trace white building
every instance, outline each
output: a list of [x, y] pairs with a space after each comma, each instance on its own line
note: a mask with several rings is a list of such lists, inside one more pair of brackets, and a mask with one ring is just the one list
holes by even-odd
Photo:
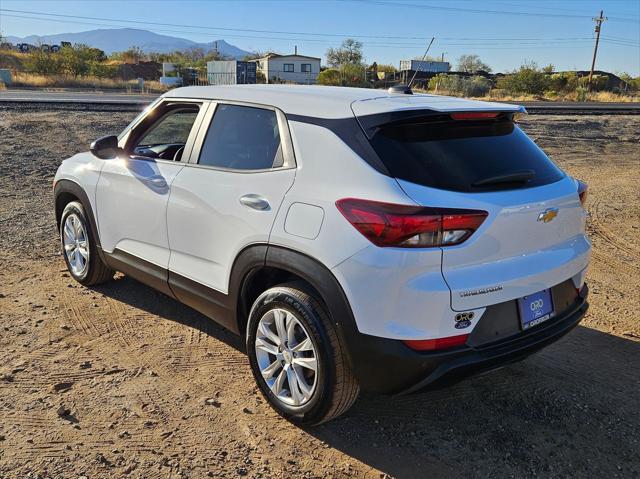
[[315, 84], [320, 70], [321, 58], [299, 55], [297, 53], [289, 55], [270, 54], [262, 58], [255, 60], [259, 71], [263, 73], [266, 79], [267, 83], [273, 83], [282, 82], [302, 84]]

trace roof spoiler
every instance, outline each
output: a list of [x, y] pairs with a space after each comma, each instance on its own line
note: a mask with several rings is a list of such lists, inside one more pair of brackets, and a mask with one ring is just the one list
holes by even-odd
[[359, 116], [357, 118], [367, 137], [371, 139], [378, 131], [382, 126], [400, 125], [404, 123], [414, 123], [421, 120], [428, 121], [446, 121], [457, 120], [461, 121], [476, 120], [494, 120], [508, 118], [516, 122], [528, 113], [523, 106], [517, 106], [517, 108], [501, 109], [492, 108], [484, 110], [475, 109], [471, 110], [449, 111], [443, 112], [443, 111], [428, 109], [411, 109], [399, 110], [376, 114]]

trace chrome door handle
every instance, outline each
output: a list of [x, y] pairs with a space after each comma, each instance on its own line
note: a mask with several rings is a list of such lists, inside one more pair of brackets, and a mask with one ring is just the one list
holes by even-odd
[[144, 181], [156, 187], [158, 187], [163, 188], [167, 186], [167, 183], [164, 177], [159, 175], [154, 175], [156, 176], [145, 177]]
[[270, 205], [268, 201], [262, 197], [258, 195], [254, 194], [248, 194], [240, 197], [240, 203], [248, 207], [257, 210], [264, 211], [270, 209]]

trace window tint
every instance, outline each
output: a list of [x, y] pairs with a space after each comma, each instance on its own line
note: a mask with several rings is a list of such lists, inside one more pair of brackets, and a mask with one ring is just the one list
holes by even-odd
[[283, 162], [277, 118], [275, 111], [265, 109], [233, 105], [218, 104], [216, 110], [200, 153], [199, 164], [223, 168], [245, 170], [256, 170], [282, 166]]
[[294, 72], [294, 64], [284, 64], [283, 68], [284, 70], [284, 72]]
[[393, 177], [430, 187], [454, 191], [488, 191], [539, 186], [560, 180], [564, 175], [534, 142], [530, 139], [509, 118], [495, 121], [429, 121], [401, 124], [382, 127], [370, 142]]
[[196, 119], [198, 112], [198, 108], [175, 109], [168, 113], [146, 131], [137, 143], [137, 145], [141, 145], [150, 146], [162, 144], [185, 144], [187, 140], [192, 127]]

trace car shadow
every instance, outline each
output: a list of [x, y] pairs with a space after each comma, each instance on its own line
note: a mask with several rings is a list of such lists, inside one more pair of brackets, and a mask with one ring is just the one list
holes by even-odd
[[241, 338], [195, 310], [166, 295], [127, 276], [118, 276], [116, 280], [92, 287], [93, 290], [111, 298], [165, 319], [190, 327], [219, 340], [241, 352], [245, 352], [244, 344]]
[[[363, 393], [348, 413], [330, 422], [304, 431], [376, 471], [400, 478], [431, 477], [516, 477], [530, 476], [613, 477], [634, 477], [640, 475], [640, 452], [638, 434], [640, 430], [640, 343], [579, 325], [563, 339], [523, 361], [483, 375], [469, 378], [450, 387], [404, 396], [391, 397]], [[123, 278], [94, 288], [98, 292], [158, 316], [200, 331], [240, 351], [245, 351], [240, 338], [194, 310], [132, 279]]]

